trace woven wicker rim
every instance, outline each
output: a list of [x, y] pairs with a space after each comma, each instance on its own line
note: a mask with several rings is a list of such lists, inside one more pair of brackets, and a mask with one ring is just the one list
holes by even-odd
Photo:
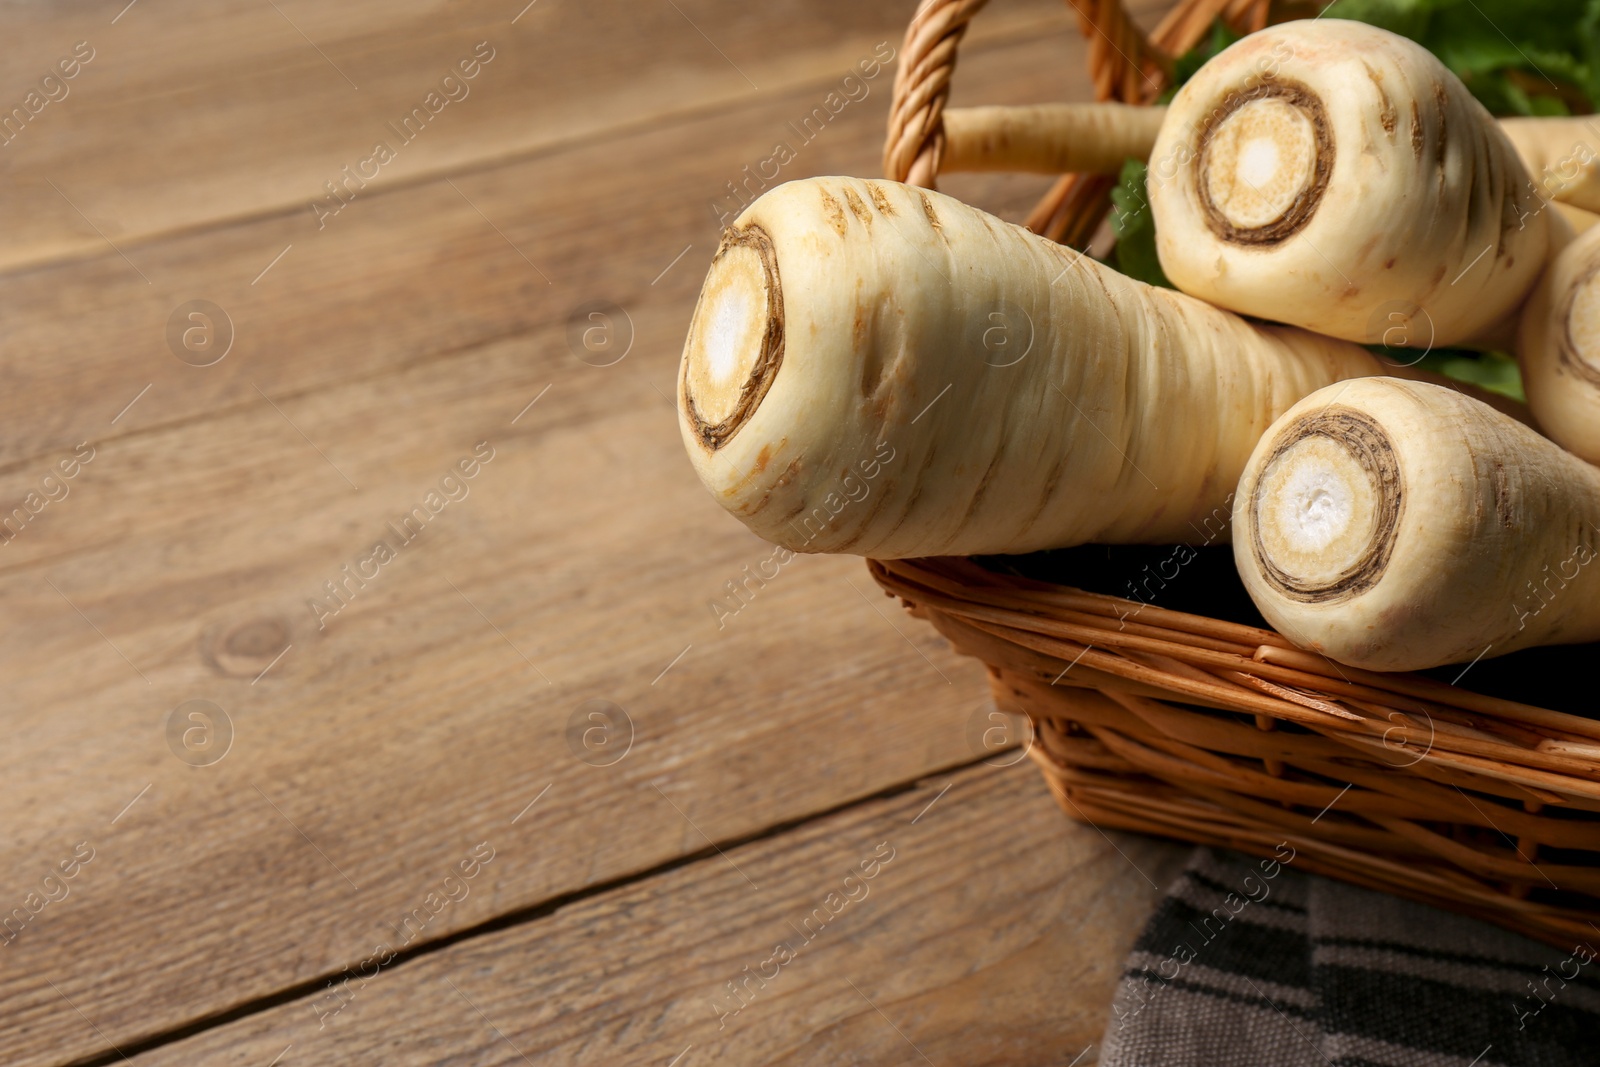
[[[1600, 813], [1600, 721], [1484, 695], [1416, 674], [1372, 672], [1337, 664], [1323, 656], [1298, 649], [1276, 632], [994, 572], [965, 559], [867, 561], [878, 584], [914, 606], [935, 608], [977, 630], [1129, 682], [1152, 686], [1194, 704], [1290, 721], [1363, 748], [1421, 755], [1504, 781], [1502, 795], [1512, 800], [1572, 804]], [[1170, 662], [1147, 667], [1138, 656], [1160, 656]], [[1395, 761], [1396, 767], [1416, 762], [1407, 756]]]
[[[1479, 694], [1421, 676], [1361, 671], [1296, 648], [1271, 631], [998, 573], [963, 559], [868, 561], [874, 579], [963, 650], [987, 663], [998, 705], [1036, 720], [1039, 742], [1030, 751], [1065, 810], [1088, 822], [1263, 852], [1285, 839], [1307, 856], [1309, 868], [1486, 918], [1556, 944], [1589, 935], [1600, 898], [1600, 862], [1584, 862], [1600, 850], [1600, 722]], [[1460, 828], [1480, 829], [1493, 840], [1463, 841]], [[1530, 899], [1548, 889], [1562, 895], [1559, 901]]]

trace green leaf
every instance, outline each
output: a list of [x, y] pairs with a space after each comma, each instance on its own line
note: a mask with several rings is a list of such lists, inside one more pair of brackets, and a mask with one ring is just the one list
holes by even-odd
[[1510, 356], [1497, 352], [1478, 352], [1462, 349], [1440, 349], [1428, 351], [1419, 357], [1414, 350], [1371, 345], [1366, 347], [1382, 358], [1400, 366], [1411, 366], [1459, 381], [1475, 384], [1487, 390], [1526, 403], [1526, 397], [1518, 365]]
[[[1563, 96], [1588, 102], [1587, 112], [1600, 95], [1600, 0], [1336, 0], [1322, 13], [1324, 18], [1344, 18], [1375, 25], [1410, 38], [1430, 50], [1467, 85], [1486, 108], [1496, 115], [1567, 114], [1571, 109]], [[1523, 75], [1519, 84], [1508, 77], [1513, 71]]]
[[1322, 11], [1322, 18], [1339, 18], [1362, 22], [1382, 28], [1414, 40], [1420, 40], [1426, 33], [1435, 0], [1337, 0]]
[[1532, 115], [1540, 117], [1557, 117], [1568, 116], [1572, 113], [1565, 101], [1558, 97], [1548, 96], [1534, 96], [1529, 99]]
[[1111, 190], [1110, 196], [1113, 207], [1110, 223], [1117, 240], [1109, 259], [1110, 264], [1126, 276], [1160, 287], [1175, 288], [1161, 269], [1155, 243], [1155, 225], [1146, 194], [1147, 165], [1141, 161], [1129, 159], [1123, 165], [1118, 185]]
[[1443, 361], [1440, 370], [1446, 376], [1456, 380], [1474, 383], [1488, 390], [1526, 403], [1526, 397], [1517, 363], [1510, 356], [1495, 352], [1464, 353]]
[[1519, 87], [1508, 79], [1504, 73], [1499, 71], [1490, 71], [1485, 73], [1470, 74], [1462, 80], [1478, 101], [1494, 115], [1528, 116], [1534, 114], [1534, 101]]
[[1167, 104], [1179, 88], [1192, 77], [1205, 63], [1232, 44], [1242, 38], [1219, 18], [1214, 22], [1207, 38], [1194, 48], [1174, 60], [1174, 82], [1160, 97], [1158, 103]]

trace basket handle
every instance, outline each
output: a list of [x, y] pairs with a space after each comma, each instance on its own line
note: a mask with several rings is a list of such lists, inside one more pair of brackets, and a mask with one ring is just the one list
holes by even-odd
[[[1171, 57], [1193, 49], [1218, 17], [1245, 33], [1261, 29], [1267, 22], [1270, 0], [1180, 0], [1147, 38], [1126, 13], [1120, 0], [1066, 0], [1078, 15], [1079, 29], [1089, 41], [1088, 64], [1096, 100], [1143, 104], [1153, 102], [1171, 81]], [[934, 188], [947, 151], [944, 116], [959, 45], [971, 20], [988, 0], [922, 0], [906, 31], [894, 81], [884, 156], [884, 173], [889, 179]], [[1030, 213], [1027, 225], [1036, 232], [1075, 244], [1085, 240], [1105, 211], [1108, 179], [1065, 174]]]
[[[945, 148], [943, 117], [959, 47], [971, 19], [987, 4], [987, 0], [922, 0], [906, 31], [894, 82], [884, 157], [884, 173], [890, 179], [930, 188], [934, 187]], [[1097, 99], [1140, 103], [1154, 98], [1166, 83], [1171, 60], [1147, 39], [1125, 12], [1119, 0], [1067, 0], [1078, 13], [1080, 29], [1090, 42], [1089, 67]], [[1186, 0], [1177, 10], [1196, 7], [1221, 8], [1242, 0]], [[1243, 0], [1253, 4], [1264, 0]]]
[[922, 0], [907, 28], [895, 73], [884, 155], [884, 173], [889, 179], [933, 189], [944, 147], [943, 113], [959, 44], [972, 17], [987, 4], [987, 0]]

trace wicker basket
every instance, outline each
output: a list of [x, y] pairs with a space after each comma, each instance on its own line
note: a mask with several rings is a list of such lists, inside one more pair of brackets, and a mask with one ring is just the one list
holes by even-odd
[[[1567, 949], [1600, 931], [1600, 722], [1477, 693], [1418, 675], [1373, 673], [1336, 665], [1267, 630], [985, 569], [971, 560], [869, 561], [874, 579], [963, 651], [987, 663], [995, 701], [1002, 710], [1026, 715], [1036, 731], [1030, 751], [1064, 810], [1081, 821], [1269, 855], [1283, 842], [1295, 849], [1298, 867], [1477, 916]], [[1266, 24], [1265, 0], [1182, 0], [1147, 38], [1114, 0], [1072, 0], [1089, 43], [1090, 71], [1098, 98], [1148, 104], [1167, 83], [1170, 59], [1194, 46], [1220, 17], [1243, 33]], [[943, 147], [942, 118], [960, 38], [986, 0], [923, 0], [907, 32], [894, 90], [885, 160], [887, 176], [930, 187], [939, 171]], [[1111, 178], [1070, 174], [1057, 181], [1028, 219], [1029, 228], [1070, 244], [1084, 244], [1104, 217]]]

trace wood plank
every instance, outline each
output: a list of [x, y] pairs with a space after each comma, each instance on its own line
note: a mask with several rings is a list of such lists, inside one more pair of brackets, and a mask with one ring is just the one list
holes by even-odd
[[[967, 757], [967, 723], [983, 696], [978, 672], [927, 631], [891, 621], [855, 560], [800, 559], [721, 631], [706, 604], [770, 552], [706, 499], [681, 455], [669, 394], [688, 292], [657, 295], [634, 307], [640, 341], [625, 363], [601, 370], [572, 360], [562, 326], [301, 397], [259, 398], [230, 415], [99, 442], [93, 459], [16, 539], [0, 595], [13, 617], [37, 620], [0, 649], [0, 671], [16, 681], [0, 790], [12, 819], [0, 867], [9, 885], [32, 886], [79, 839], [94, 842], [101, 864], [11, 946], [0, 994], [15, 1009], [5, 1041], [19, 1062], [48, 1062], [82, 1038], [72, 1002], [119, 1044], [343, 965], [364, 935], [350, 919], [404, 910], [404, 875], [457, 862], [464, 830], [489, 809], [521, 806], [550, 784], [548, 855], [501, 867], [502, 884], [441, 919], [430, 938], [704, 846], [703, 836], [733, 837]], [[499, 450], [471, 491], [321, 630], [306, 603], [334, 580], [483, 438]], [[621, 776], [676, 768], [688, 793], [646, 811], [566, 748], [567, 720], [581, 701], [599, 695], [630, 709], [640, 735]], [[192, 698], [227, 708], [239, 737], [226, 762], [197, 771], [173, 758], [164, 730], [174, 708]], [[0, 477], [0, 499], [20, 499], [49, 467], [24, 466]], [[90, 953], [107, 964], [87, 973], [76, 963]]]
[[[854, 560], [798, 560], [720, 631], [707, 602], [770, 552], [708, 501], [679, 454], [670, 383], [698, 269], [662, 270], [683, 247], [715, 236], [706, 193], [765, 151], [807, 89], [776, 102], [564, 150], [457, 179], [395, 189], [353, 206], [334, 237], [249, 284], [279, 247], [281, 216], [141, 247], [148, 286], [115, 254], [0, 279], [5, 307], [6, 384], [0, 503], [60, 490], [44, 478], [84, 440], [95, 457], [6, 545], [0, 597], [15, 625], [0, 653], [11, 730], [0, 763], [0, 884], [16, 888], [10, 909], [83, 840], [96, 851], [63, 900], [50, 903], [2, 950], [0, 1043], [13, 1063], [57, 1063], [187, 1024], [345, 966], [414, 902], [419, 874], [457, 864], [479, 830], [542, 796], [513, 854], [418, 939], [426, 942], [759, 830], [971, 757], [967, 726], [983, 701], [979, 670], [875, 599]], [[322, 629], [307, 606], [484, 439], [497, 450], [464, 499], [449, 505]], [[237, 349], [213, 368], [186, 367], [166, 351], [165, 324], [174, 305], [198, 295], [239, 310]], [[569, 348], [566, 318], [579, 300], [625, 303], [636, 335], [628, 359], [608, 369], [583, 364]], [[599, 696], [630, 711], [636, 743], [616, 767], [591, 767], [569, 748], [569, 720], [581, 702]], [[193, 698], [216, 702], [231, 716], [235, 745], [215, 766], [188, 766], [168, 746], [172, 711]], [[830, 129], [797, 171], [873, 171], [881, 113]], [[963, 84], [1019, 87], [1016, 60], [1046, 58], [999, 48], [967, 58]], [[658, 160], [646, 194], [616, 158]], [[524, 253], [557, 279], [544, 290]], [[984, 186], [1014, 199], [1022, 184]]]
[[[382, 140], [395, 152], [358, 196], [624, 129], [639, 129], [836, 78], [885, 40], [897, 48], [913, 3], [860, 4], [839, 0], [750, 4], [729, 0], [677, 0], [672, 4], [623, 0], [472, 0], [443, 7], [433, 2], [319, 4], [311, 0], [211, 0], [202, 19], [187, 5], [10, 5], [0, 39], [0, 118], [27, 103], [9, 131], [0, 126], [0, 157], [7, 193], [0, 201], [0, 271], [67, 257], [100, 256], [111, 241], [157, 281], [139, 246], [160, 234], [273, 213], [293, 216], [293, 240], [310, 240], [318, 225], [311, 205]], [[1071, 12], [1052, 0], [1009, 0], [976, 21], [975, 41], [1067, 27]], [[437, 115], [409, 142], [390, 129], [435, 91]], [[441, 90], [441, 81], [483, 41], [490, 59], [472, 80]], [[82, 41], [76, 77], [39, 88], [39, 84]]]
[[[862, 805], [804, 827], [563, 908], [549, 917], [486, 935], [351, 980], [133, 1058], [136, 1065], [265, 1064], [281, 1053], [287, 1064], [577, 1063], [931, 1064], [988, 1067], [1095, 1063], [1112, 991], [1135, 935], [1185, 853], [1177, 846], [1119, 833], [1110, 839], [1065, 819], [1027, 762], [1004, 770], [981, 768], [930, 781], [911, 793]], [[791, 946], [792, 960], [772, 964], [779, 943]], [[737, 1000], [727, 983], [746, 981]]]
[[[119, 1045], [343, 966], [430, 879], [550, 787], [484, 885], [428, 927], [430, 939], [574, 890], [785, 821], [971, 757], [966, 726], [986, 697], [980, 668], [891, 610], [853, 558], [796, 559], [720, 630], [708, 603], [772, 553], [709, 500], [682, 456], [669, 391], [677, 349], [658, 340], [682, 327], [682, 300], [662, 299], [637, 311], [641, 340], [617, 368], [571, 367], [559, 327], [384, 377], [102, 444], [51, 514], [58, 536], [25, 527], [11, 548], [40, 555], [0, 580], [6, 617], [27, 620], [0, 649], [0, 675], [9, 680], [8, 744], [0, 757], [0, 809], [8, 811], [0, 883], [26, 893], [80, 840], [98, 851], [66, 900], [43, 911], [9, 947], [0, 980], [0, 1043], [13, 1063], [60, 1062], [96, 1046], [68, 999]], [[197, 698], [223, 707], [234, 725], [233, 751], [200, 769], [179, 760], [167, 728], [179, 706]], [[613, 768], [586, 765], [571, 746], [573, 717], [592, 698], [618, 703], [633, 721], [632, 751]], [[447, 504], [408, 545], [391, 529], [483, 440], [495, 451], [460, 501]], [[307, 606], [382, 540], [395, 552], [331, 619]], [[0, 477], [9, 498], [40, 474], [32, 468]]]
[[[172, 238], [141, 249], [137, 260], [151, 285], [116, 255], [0, 277], [4, 350], [21, 356], [0, 361], [0, 464], [260, 402], [256, 386], [272, 395], [310, 390], [392, 369], [444, 352], [563, 323], [579, 307], [598, 299], [629, 307], [664, 293], [681, 302], [692, 300], [720, 229], [710, 206], [745, 166], [769, 157], [777, 138], [797, 139], [788, 126], [823, 100], [826, 91], [811, 87], [767, 102], [452, 179], [379, 194], [353, 204], [320, 235], [297, 216], [268, 218], [218, 231]], [[1072, 29], [1018, 45], [970, 48], [958, 88], [972, 100], [1028, 100], [1084, 91], [1081, 73], [1055, 62], [1063, 54], [1082, 62], [1083, 46]], [[886, 71], [872, 85], [859, 113], [847, 110], [801, 151], [784, 178], [820, 173], [875, 173], [888, 101]], [[168, 327], [177, 309], [199, 298], [221, 306], [231, 323], [232, 349], [214, 366], [191, 366], [210, 357], [175, 354]], [[1047, 181], [1035, 177], [965, 176], [957, 191], [1019, 218]], [[635, 171], [615, 165], [618, 159], [651, 160], [648, 198]]]

